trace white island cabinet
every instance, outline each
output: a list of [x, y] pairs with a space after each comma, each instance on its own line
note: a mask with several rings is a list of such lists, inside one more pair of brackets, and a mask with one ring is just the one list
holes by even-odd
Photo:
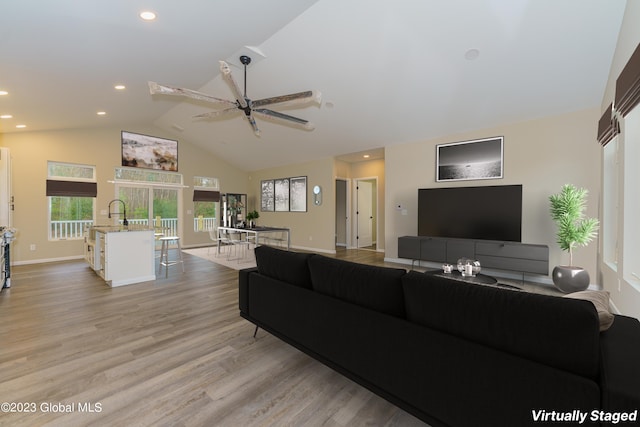
[[127, 285], [156, 279], [155, 272], [155, 246], [154, 231], [149, 229], [137, 230], [128, 230], [115, 227], [93, 227], [85, 239], [85, 258], [94, 271], [112, 287]]

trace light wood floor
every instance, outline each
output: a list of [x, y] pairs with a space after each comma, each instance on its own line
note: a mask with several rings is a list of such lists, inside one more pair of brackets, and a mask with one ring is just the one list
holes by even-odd
[[[253, 338], [253, 325], [238, 316], [237, 271], [185, 254], [185, 274], [173, 266], [169, 278], [111, 289], [81, 261], [18, 266], [12, 268], [12, 288], [3, 290], [0, 296], [0, 402], [14, 402], [12, 409], [35, 409], [32, 413], [0, 412], [0, 426], [147, 426], [425, 426], [422, 422], [262, 330]], [[343, 250], [336, 256], [362, 263], [383, 264], [383, 255], [372, 251]]]

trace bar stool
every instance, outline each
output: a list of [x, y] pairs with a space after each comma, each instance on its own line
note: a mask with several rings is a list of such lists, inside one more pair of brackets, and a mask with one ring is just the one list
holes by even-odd
[[[177, 264], [181, 262], [183, 274], [184, 272], [184, 264], [182, 256], [182, 252], [181, 248], [180, 239], [178, 236], [163, 236], [165, 237], [160, 237], [161, 247], [160, 259], [158, 271], [158, 274], [160, 274], [163, 266], [165, 266], [165, 277], [168, 277], [168, 267]], [[173, 243], [175, 242], [177, 244], [178, 256], [175, 260], [170, 261], [168, 256], [169, 248], [169, 244]]]
[[[160, 242], [160, 238], [164, 236], [164, 233], [160, 232], [155, 232], [154, 235], [154, 252], [158, 250], [157, 242]], [[160, 254], [156, 255], [155, 254], [155, 258], [160, 258]]]

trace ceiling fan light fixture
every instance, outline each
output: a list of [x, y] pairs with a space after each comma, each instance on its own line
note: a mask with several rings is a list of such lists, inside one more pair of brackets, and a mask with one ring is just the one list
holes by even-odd
[[227, 83], [236, 101], [217, 98], [194, 90], [163, 85], [150, 81], [148, 82], [150, 94], [175, 95], [212, 103], [226, 108], [193, 116], [194, 118], [209, 119], [215, 119], [232, 114], [243, 113], [256, 136], [260, 137], [260, 131], [253, 115], [281, 124], [292, 125], [307, 130], [314, 130], [314, 125], [306, 120], [263, 107], [273, 105], [286, 106], [307, 104], [313, 102], [321, 104], [322, 96], [319, 91], [307, 91], [255, 100], [251, 100], [247, 95], [247, 80], [246, 75], [247, 67], [251, 62], [251, 58], [247, 55], [240, 55], [239, 59], [244, 68], [244, 94], [234, 78], [228, 63], [222, 60], [219, 61], [222, 79]]
[[475, 60], [478, 58], [480, 53], [478, 49], [473, 48], [468, 50], [465, 53], [465, 59], [470, 61]]

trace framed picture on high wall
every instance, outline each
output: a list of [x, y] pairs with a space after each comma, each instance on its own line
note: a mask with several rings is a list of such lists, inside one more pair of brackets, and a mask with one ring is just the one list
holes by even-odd
[[503, 178], [503, 136], [437, 145], [436, 150], [436, 181], [440, 182], [445, 181], [470, 180], [496, 179]]
[[121, 131], [121, 150], [122, 166], [171, 171], [178, 171], [178, 141], [169, 139], [146, 135], [125, 131]]

